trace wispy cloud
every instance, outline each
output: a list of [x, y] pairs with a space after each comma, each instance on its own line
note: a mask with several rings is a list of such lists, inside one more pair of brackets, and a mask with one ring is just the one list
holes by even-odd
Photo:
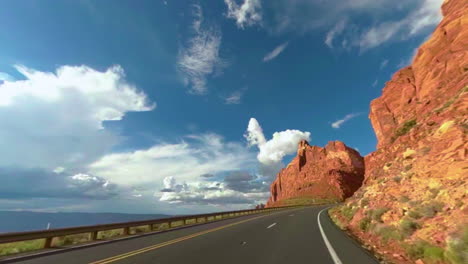
[[194, 9], [194, 13], [195, 19], [192, 25], [194, 35], [188, 42], [187, 46], [181, 48], [177, 62], [178, 68], [182, 74], [186, 83], [191, 86], [190, 91], [196, 94], [204, 94], [207, 90], [207, 77], [215, 72], [215, 70], [223, 67], [227, 64], [219, 57], [219, 51], [221, 43], [221, 33], [219, 29], [214, 27], [203, 28], [203, 15], [201, 7], [195, 4]]
[[378, 83], [378, 79], [377, 79], [372, 83], [372, 87], [375, 87]]
[[443, 0], [424, 0], [420, 2], [419, 8], [409, 12], [407, 16], [399, 20], [381, 22], [365, 31], [361, 36], [358, 44], [361, 50], [365, 50], [376, 47], [390, 40], [405, 40], [409, 38], [420, 34], [426, 30], [430, 26], [434, 26], [441, 20], [442, 16], [440, 9]]
[[235, 91], [228, 96], [224, 98], [225, 104], [239, 104], [241, 103], [241, 99], [246, 89], [244, 89], [246, 88]]
[[265, 55], [265, 57], [263, 59], [264, 62], [267, 62], [274, 59], [275, 58], [281, 53], [283, 52], [286, 47], [287, 47], [289, 42], [286, 42], [278, 46], [269, 53]]
[[336, 129], [340, 128], [343, 124], [351, 119], [360, 115], [362, 114], [360, 113], [350, 113], [352, 114], [348, 114], [344, 117], [343, 118], [332, 123], [331, 126]]
[[347, 22], [347, 19], [341, 19], [329, 32], [328, 31], [325, 39], [325, 43], [329, 48], [333, 48], [333, 41], [337, 35], [338, 35], [343, 32], [344, 29]]
[[262, 19], [261, 10], [261, 4], [260, 0], [246, 0], [239, 6], [234, 0], [225, 0], [226, 6], [227, 4], [228, 10], [227, 17], [235, 20], [238, 27], [243, 29], [246, 26], [251, 26], [256, 24], [260, 24]]
[[380, 65], [380, 69], [381, 69], [385, 68], [388, 64], [389, 60], [387, 59], [386, 59], [382, 61]]

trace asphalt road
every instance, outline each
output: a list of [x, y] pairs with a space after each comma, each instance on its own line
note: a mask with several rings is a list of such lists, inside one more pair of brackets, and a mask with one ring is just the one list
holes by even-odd
[[133, 238], [65, 252], [25, 260], [17, 263], [40, 264], [63, 263], [69, 264], [82, 263], [105, 264], [109, 263], [122, 264], [148, 263], [155, 264], [204, 263], [202, 264], [221, 263], [245, 264], [252, 263], [258, 264], [291, 263], [344, 264], [352, 263], [365, 264], [378, 262], [345, 234], [334, 226], [324, 210], [318, 219], [319, 212], [325, 207], [310, 207], [280, 211], [270, 214], [252, 215], [151, 235]]

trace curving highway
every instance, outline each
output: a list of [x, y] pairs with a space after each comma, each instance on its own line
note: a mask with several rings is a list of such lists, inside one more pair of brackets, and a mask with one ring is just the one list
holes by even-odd
[[27, 259], [17, 259], [14, 263], [36, 264], [65, 263], [69, 264], [80, 263], [105, 264], [109, 263], [122, 264], [137, 264], [141, 263], [162, 264], [202, 263], [207, 264], [231, 263], [236, 264], [242, 263], [269, 264], [280, 263], [354, 264], [380, 263], [370, 255], [331, 222], [323, 206], [285, 210], [265, 215], [250, 215], [161, 233], [129, 238], [71, 250], [58, 251], [53, 254], [40, 254], [35, 257]]

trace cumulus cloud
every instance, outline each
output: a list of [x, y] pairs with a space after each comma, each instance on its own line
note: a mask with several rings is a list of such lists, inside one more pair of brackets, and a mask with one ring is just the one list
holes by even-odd
[[178, 68], [187, 84], [190, 85], [190, 91], [196, 94], [204, 94], [207, 90], [207, 78], [217, 70], [222, 68], [227, 64], [219, 57], [219, 51], [221, 43], [221, 31], [215, 27], [205, 27], [203, 23], [203, 15], [201, 7], [195, 4], [194, 9], [194, 13], [195, 19], [192, 25], [193, 35], [185, 46], [180, 49], [177, 62]]
[[343, 118], [336, 121], [331, 124], [332, 127], [336, 129], [340, 128], [343, 124], [351, 119], [360, 115], [362, 113], [350, 113], [352, 114], [348, 114], [344, 117]]
[[4, 82], [5, 81], [13, 81], [15, 80], [12, 76], [7, 73], [4, 72], [0, 72], [0, 83]]
[[84, 166], [96, 159], [111, 149], [119, 140], [119, 136], [106, 129], [104, 123], [108, 121], [120, 120], [129, 111], [150, 111], [155, 107], [154, 103], [149, 103], [145, 94], [126, 81], [123, 69], [119, 66], [114, 66], [104, 71], [99, 71], [86, 66], [61, 66], [54, 72], [43, 72], [23, 66], [16, 66], [17, 71], [23, 75], [25, 79], [6, 82], [0, 84], [0, 120], [2, 120], [2, 129], [0, 129], [0, 157], [0, 167], [10, 166], [36, 168], [45, 168], [51, 171], [59, 167], [70, 169]]
[[169, 191], [175, 188], [173, 177], [184, 182], [189, 182], [199, 180], [201, 175], [208, 174], [215, 174], [220, 172], [233, 171], [254, 166], [254, 158], [253, 154], [249, 152], [247, 148], [241, 144], [232, 142], [227, 142], [220, 136], [215, 134], [188, 135], [183, 142], [173, 144], [165, 143], [158, 144], [146, 149], [134, 151], [109, 154], [102, 157], [89, 166], [90, 173], [101, 177], [114, 183], [125, 186], [156, 189]]
[[255, 118], [251, 118], [245, 136], [250, 146], [257, 145], [260, 151], [257, 156], [258, 161], [266, 165], [274, 165], [282, 161], [283, 157], [296, 152], [298, 143], [302, 140], [310, 140], [310, 132], [304, 132], [297, 130], [287, 130], [274, 133], [272, 139], [266, 141], [263, 131], [257, 120]]
[[[159, 200], [163, 202], [206, 205], [207, 204], [219, 205], [240, 204], [249, 205], [261, 202], [268, 198], [269, 193], [262, 190], [249, 188], [241, 188], [244, 186], [232, 184], [240, 182], [245, 183], [251, 180], [250, 176], [248, 179], [232, 179], [228, 180], [228, 184], [221, 182], [196, 182], [179, 184], [174, 180], [170, 180], [173, 186], [174, 191], [169, 192], [165, 192], [160, 196]], [[241, 187], [236, 190], [235, 189], [236, 187]], [[157, 197], [160, 194], [156, 193]]]
[[281, 53], [282, 53], [287, 46], [288, 46], [288, 42], [286, 42], [278, 46], [273, 50], [269, 53], [264, 56], [263, 61], [266, 62], [267, 62], [274, 59], [275, 58]]
[[225, 0], [228, 10], [227, 17], [235, 20], [238, 27], [243, 29], [246, 26], [251, 26], [256, 24], [260, 24], [262, 20], [261, 7], [261, 0], [244, 0], [241, 5], [237, 4], [235, 0]]

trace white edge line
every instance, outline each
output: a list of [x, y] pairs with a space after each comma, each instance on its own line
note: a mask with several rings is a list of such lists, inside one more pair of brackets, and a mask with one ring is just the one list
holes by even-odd
[[276, 223], [274, 223], [270, 225], [266, 228], [268, 229], [276, 225]]
[[329, 208], [325, 208], [320, 211], [317, 217], [318, 225], [322, 236], [326, 246], [335, 264], [342, 264], [342, 263], [332, 246], [327, 237], [322, 227], [320, 220], [320, 216], [322, 212], [328, 209]]

